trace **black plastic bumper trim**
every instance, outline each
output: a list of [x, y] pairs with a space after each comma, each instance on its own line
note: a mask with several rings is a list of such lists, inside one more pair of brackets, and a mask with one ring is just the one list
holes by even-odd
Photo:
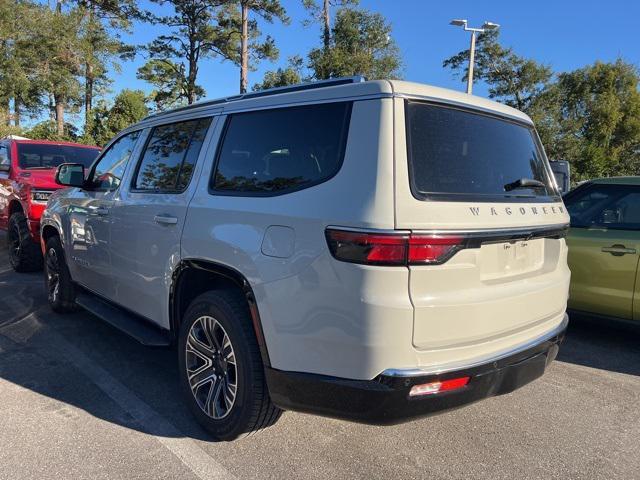
[[[352, 380], [314, 374], [282, 371], [266, 367], [266, 378], [272, 401], [281, 408], [371, 424], [386, 425], [400, 423], [416, 418], [451, 410], [489, 397], [509, 393], [542, 376], [548, 364], [556, 358], [565, 330], [532, 347], [505, 358], [466, 369], [451, 371], [443, 374], [407, 377], [397, 377], [381, 375], [372, 380]], [[469, 383], [461, 389], [442, 393], [409, 398], [409, 391], [415, 385], [465, 376], [471, 377]]]

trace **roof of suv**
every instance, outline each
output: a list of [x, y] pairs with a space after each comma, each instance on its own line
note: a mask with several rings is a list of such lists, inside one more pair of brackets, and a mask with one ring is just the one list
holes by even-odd
[[186, 114], [191, 115], [195, 113], [214, 111], [234, 112], [281, 106], [288, 106], [332, 100], [362, 99], [386, 97], [414, 98], [464, 107], [469, 107], [490, 113], [501, 115], [523, 122], [531, 124], [531, 119], [523, 112], [503, 104], [462, 92], [411, 82], [395, 80], [382, 80], [366, 81], [361, 77], [354, 77], [322, 81], [288, 87], [277, 88], [230, 97], [198, 102], [191, 105], [152, 115], [140, 122], [139, 126], [169, 117], [180, 117]]

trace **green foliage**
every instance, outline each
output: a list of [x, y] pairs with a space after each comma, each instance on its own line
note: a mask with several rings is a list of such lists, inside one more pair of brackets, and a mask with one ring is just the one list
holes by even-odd
[[304, 60], [299, 56], [294, 56], [289, 59], [287, 68], [279, 68], [275, 71], [270, 71], [266, 72], [262, 82], [254, 85], [252, 89], [255, 91], [298, 84], [302, 82], [302, 72]]
[[[168, 59], [151, 59], [137, 70], [137, 78], [144, 80], [151, 84], [156, 88], [149, 94], [149, 99], [154, 105], [156, 110], [160, 111], [187, 103], [187, 97], [186, 76], [184, 72], [184, 65], [176, 63]], [[203, 96], [205, 92], [203, 88], [196, 84], [193, 87], [194, 98], [197, 99]]]
[[309, 54], [309, 65], [315, 79], [324, 79], [362, 74], [369, 79], [398, 78], [402, 64], [400, 53], [398, 48], [391, 37], [391, 26], [382, 15], [364, 10], [349, 8], [342, 8], [337, 12], [335, 24], [332, 29], [331, 48], [315, 48]]
[[77, 127], [69, 123], [65, 123], [64, 128], [64, 132], [61, 136], [58, 132], [56, 121], [48, 120], [38, 123], [24, 133], [27, 138], [33, 139], [57, 141], [78, 141], [78, 134]]
[[[42, 98], [42, 86], [40, 80], [37, 76], [37, 71], [40, 59], [38, 45], [33, 39], [32, 33], [38, 26], [38, 16], [32, 13], [37, 12], [42, 8], [27, 2], [0, 2], [0, 110], [4, 117], [4, 125], [12, 119], [16, 127], [20, 122], [22, 113], [33, 114], [43, 107]], [[13, 113], [9, 113], [11, 108], [13, 102]]]
[[238, 21], [237, 9], [219, 0], [173, 0], [169, 2], [162, 0], [151, 0], [157, 4], [171, 3], [173, 11], [170, 15], [158, 16], [150, 12], [146, 12], [147, 18], [151, 23], [169, 28], [169, 33], [159, 36], [146, 47], [151, 60], [138, 70], [138, 77], [152, 83], [156, 88], [153, 99], [159, 109], [185, 102], [191, 104], [206, 93], [203, 88], [197, 84], [197, 79], [201, 60], [216, 57], [237, 62], [239, 57], [239, 36], [237, 27]]
[[84, 95], [85, 121], [88, 121], [95, 97], [106, 93], [111, 82], [109, 75], [111, 71], [120, 73], [120, 65], [117, 61], [131, 59], [135, 56], [135, 48], [127, 45], [121, 41], [117, 32], [129, 28], [129, 19], [122, 16], [121, 10], [115, 10], [115, 6], [118, 2], [100, 2], [80, 1], [80, 10], [83, 15], [82, 27], [79, 39], [80, 53], [82, 57], [82, 75], [84, 79]]
[[10, 124], [7, 114], [4, 112], [0, 112], [0, 139], [12, 135], [25, 136], [23, 130], [18, 126], [14, 126]]
[[[526, 112], [538, 95], [542, 92], [552, 79], [553, 73], [550, 67], [522, 57], [515, 54], [512, 49], [501, 46], [499, 42], [499, 30], [490, 30], [479, 35], [477, 40], [474, 73], [474, 82], [483, 81], [489, 86], [489, 97], [497, 100]], [[462, 51], [443, 62], [443, 67], [450, 68], [466, 83], [468, 73], [469, 49]]]
[[310, 13], [310, 19], [303, 21], [304, 25], [307, 26], [312, 23], [315, 22], [321, 23], [323, 27], [323, 45], [326, 50], [330, 47], [331, 37], [331, 27], [330, 22], [331, 14], [330, 9], [333, 7], [339, 7], [356, 6], [359, 4], [359, 0], [320, 0], [323, 6], [320, 6], [318, 0], [302, 0], [304, 8]]
[[103, 146], [109, 142], [117, 133], [131, 125], [141, 120], [148, 115], [149, 111], [146, 105], [144, 91], [124, 89], [116, 96], [112, 107], [108, 108], [105, 102], [101, 102], [92, 111], [89, 121], [85, 127], [85, 132], [82, 138], [82, 142]]
[[236, 24], [237, 32], [240, 36], [238, 59], [235, 63], [240, 66], [240, 93], [246, 92], [248, 85], [248, 72], [255, 69], [255, 64], [265, 59], [273, 61], [279, 57], [279, 52], [272, 37], [268, 35], [263, 39], [256, 19], [249, 18], [250, 13], [270, 23], [277, 19], [287, 25], [290, 21], [279, 0], [228, 0], [227, 5], [237, 5], [240, 10], [240, 21]]
[[549, 89], [550, 100], [547, 108], [548, 114], [555, 123], [554, 135], [547, 139], [547, 148], [552, 157], [569, 160], [579, 179], [621, 175], [640, 175], [640, 94], [638, 87], [640, 79], [636, 67], [620, 60], [610, 63], [599, 62], [572, 72], [558, 74], [558, 82]]

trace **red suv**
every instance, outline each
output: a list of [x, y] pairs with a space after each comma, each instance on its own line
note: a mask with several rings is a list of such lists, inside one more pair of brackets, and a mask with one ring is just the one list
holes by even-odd
[[39, 140], [13, 139], [0, 140], [0, 228], [8, 231], [7, 243], [9, 248], [10, 263], [14, 270], [21, 272], [39, 270], [42, 265], [42, 254], [39, 244], [39, 225], [42, 212], [46, 206], [49, 197], [54, 190], [61, 188], [54, 180], [56, 168], [60, 163], [79, 163], [89, 167], [101, 150], [97, 147], [65, 142], [55, 142]]

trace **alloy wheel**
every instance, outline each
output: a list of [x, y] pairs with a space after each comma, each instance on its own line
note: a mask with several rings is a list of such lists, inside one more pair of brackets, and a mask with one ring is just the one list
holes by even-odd
[[197, 319], [190, 328], [186, 343], [186, 362], [187, 376], [192, 393], [201, 410], [208, 416], [217, 420], [224, 418], [229, 414], [235, 402], [237, 391], [237, 369], [235, 353], [227, 332], [217, 320], [210, 316], [202, 316]]

